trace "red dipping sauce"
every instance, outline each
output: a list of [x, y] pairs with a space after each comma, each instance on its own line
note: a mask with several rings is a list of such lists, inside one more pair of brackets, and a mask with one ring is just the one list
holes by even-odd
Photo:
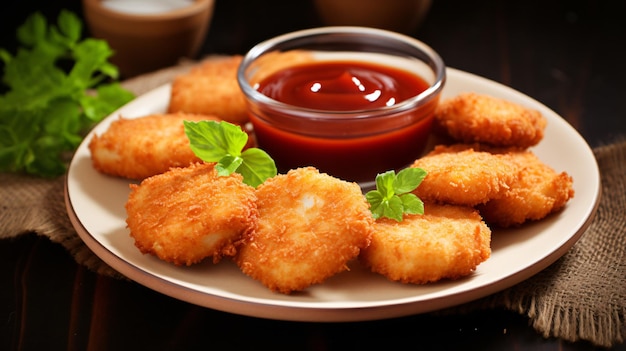
[[[414, 73], [392, 67], [372, 63], [345, 61], [322, 61], [291, 67], [272, 74], [259, 83], [257, 90], [268, 97], [292, 107], [282, 109], [269, 106], [251, 106], [251, 118], [258, 144], [274, 159], [280, 172], [303, 166], [315, 166], [321, 171], [342, 179], [362, 183], [373, 182], [377, 174], [390, 170], [397, 170], [408, 165], [421, 155], [428, 140], [438, 96], [417, 107], [403, 104], [401, 108], [394, 108], [397, 104], [414, 97], [430, 87], [426, 81]], [[374, 116], [372, 110], [377, 110]]]
[[278, 101], [297, 106], [314, 109], [332, 111], [340, 111], [363, 110], [390, 106], [417, 95], [427, 89], [430, 85], [421, 78], [408, 72], [396, 69], [391, 67], [360, 62], [330, 61], [292, 67], [279, 71], [261, 82], [257, 91]]

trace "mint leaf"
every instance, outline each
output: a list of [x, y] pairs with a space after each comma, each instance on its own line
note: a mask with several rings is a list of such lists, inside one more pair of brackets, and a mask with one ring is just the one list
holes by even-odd
[[393, 196], [388, 199], [383, 207], [383, 216], [389, 218], [393, 219], [399, 222], [402, 221], [404, 210], [403, 204], [401, 200], [398, 196]]
[[376, 190], [372, 190], [366, 193], [366, 199], [370, 204], [370, 210], [375, 219], [386, 217], [401, 222], [404, 214], [424, 214], [424, 203], [415, 195], [410, 192], [418, 187], [426, 175], [425, 170], [418, 168], [407, 168], [402, 170], [396, 175], [394, 171], [389, 171], [377, 175], [376, 180]]
[[264, 150], [257, 148], [248, 148], [241, 155], [244, 161], [238, 170], [244, 177], [244, 179], [248, 179], [248, 184], [255, 186], [262, 184], [265, 180], [274, 176], [277, 174], [277, 169], [275, 163], [271, 158]]
[[205, 121], [197, 122], [184, 121], [185, 132], [190, 141], [191, 147], [195, 154], [201, 159], [207, 162], [217, 162], [223, 157], [227, 155], [240, 156], [243, 149], [247, 142], [248, 138], [247, 134], [241, 130], [238, 126], [228, 123], [220, 123], [213, 121]]
[[374, 218], [378, 218], [383, 217], [384, 213], [384, 208], [383, 203], [385, 200], [384, 196], [378, 191], [368, 191], [365, 196], [370, 205], [370, 210]]
[[407, 168], [400, 171], [395, 178], [393, 184], [393, 190], [395, 194], [400, 194], [409, 193], [418, 187], [419, 185], [425, 177], [426, 173], [423, 169], [417, 168]]
[[377, 189], [381, 194], [383, 198], [389, 200], [394, 194], [394, 189], [393, 185], [396, 176], [394, 171], [388, 171], [378, 175], [375, 179]]
[[243, 163], [243, 159], [241, 157], [237, 157], [228, 155], [218, 161], [216, 168], [219, 176], [227, 176], [231, 174], [237, 170], [241, 165]]
[[227, 176], [236, 171], [242, 175], [244, 183], [256, 187], [267, 179], [276, 175], [277, 171], [274, 161], [265, 151], [257, 148], [249, 148], [244, 151], [249, 136], [238, 126], [224, 121], [202, 121], [196, 122], [184, 121], [185, 132], [190, 142], [191, 149], [197, 157], [206, 162], [216, 162], [216, 169], [219, 176]]
[[421, 199], [420, 199], [414, 194], [410, 193], [406, 193], [398, 196], [402, 202], [403, 208], [404, 213], [409, 214], [424, 214], [424, 204]]

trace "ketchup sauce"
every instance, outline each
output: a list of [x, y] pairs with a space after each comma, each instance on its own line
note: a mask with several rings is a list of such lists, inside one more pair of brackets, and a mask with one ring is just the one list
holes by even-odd
[[259, 90], [263, 94], [276, 100], [296, 106], [329, 111], [344, 111], [370, 109], [393, 105], [416, 95], [427, 89], [429, 85], [418, 76], [390, 67], [360, 62], [327, 62], [296, 66], [279, 71], [260, 83]]
[[418, 107], [396, 111], [390, 109], [381, 115], [371, 116], [368, 110], [395, 105], [428, 89], [429, 84], [416, 74], [392, 67], [372, 63], [343, 61], [323, 61], [291, 67], [272, 74], [259, 83], [257, 90], [270, 98], [290, 105], [322, 112], [321, 118], [305, 116], [295, 109], [252, 108], [251, 119], [258, 144], [274, 159], [280, 172], [303, 166], [314, 166], [321, 171], [342, 179], [361, 183], [374, 181], [377, 174], [390, 170], [397, 170], [410, 164], [422, 153], [428, 139], [438, 98], [433, 99]]

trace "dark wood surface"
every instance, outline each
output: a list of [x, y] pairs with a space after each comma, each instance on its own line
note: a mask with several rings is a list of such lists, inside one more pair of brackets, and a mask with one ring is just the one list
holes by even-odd
[[[595, 350], [588, 342], [573, 343], [541, 336], [528, 323], [528, 319], [513, 312], [494, 310], [452, 315], [426, 314], [388, 320], [351, 323], [299, 323], [244, 317], [200, 307], [165, 296], [133, 282], [100, 276], [77, 264], [62, 247], [34, 234], [25, 234], [14, 240], [0, 240], [0, 350], [41, 350], [212, 349], [243, 349], [264, 348], [325, 350], [382, 348], [508, 350]], [[503, 83], [540, 101], [569, 121], [593, 147], [609, 142], [626, 133], [625, 83], [626, 5], [624, 1], [481, 1], [435, 0], [429, 15], [413, 35], [436, 49], [449, 66], [473, 73]], [[243, 53], [257, 42], [283, 32], [321, 25], [312, 5], [303, 1], [257, 1], [229, 0], [219, 1], [202, 54]], [[2, 47], [11, 48], [14, 29], [35, 9], [53, 18], [62, 7], [81, 12], [79, 1], [10, 1], [4, 3], [1, 17]], [[623, 344], [613, 349], [626, 350]]]

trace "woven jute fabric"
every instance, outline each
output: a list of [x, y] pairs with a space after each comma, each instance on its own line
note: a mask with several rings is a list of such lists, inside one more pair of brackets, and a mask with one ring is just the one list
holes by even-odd
[[598, 346], [609, 347], [623, 342], [626, 335], [626, 176], [626, 141], [620, 140], [604, 146], [597, 147], [593, 151], [599, 166], [602, 185], [602, 196], [596, 214], [589, 227], [575, 245], [558, 260], [547, 268], [530, 278], [512, 287], [479, 300], [441, 312], [453, 313], [481, 308], [506, 308], [528, 316], [534, 328], [546, 337], [556, 337], [571, 341], [586, 340]]
[[[626, 334], [626, 176], [626, 141], [619, 140], [593, 150], [600, 168], [603, 194], [596, 214], [590, 226], [575, 245], [562, 257], [549, 267], [530, 278], [512, 287], [484, 298], [439, 313], [455, 313], [483, 308], [502, 308], [512, 310], [527, 316], [536, 330], [544, 336], [561, 338], [570, 341], [585, 340], [599, 346], [610, 346], [623, 342]], [[100, 274], [123, 279], [121, 274], [110, 267], [91, 252], [78, 236], [71, 224], [67, 214], [64, 199], [64, 189], [65, 177], [46, 179], [22, 175], [0, 173], [0, 239], [8, 240], [26, 233], [34, 233], [48, 237], [52, 241], [63, 245], [79, 263]], [[123, 86], [139, 95], [170, 81], [176, 76], [188, 70], [193, 63], [185, 62], [177, 66], [125, 81]]]

